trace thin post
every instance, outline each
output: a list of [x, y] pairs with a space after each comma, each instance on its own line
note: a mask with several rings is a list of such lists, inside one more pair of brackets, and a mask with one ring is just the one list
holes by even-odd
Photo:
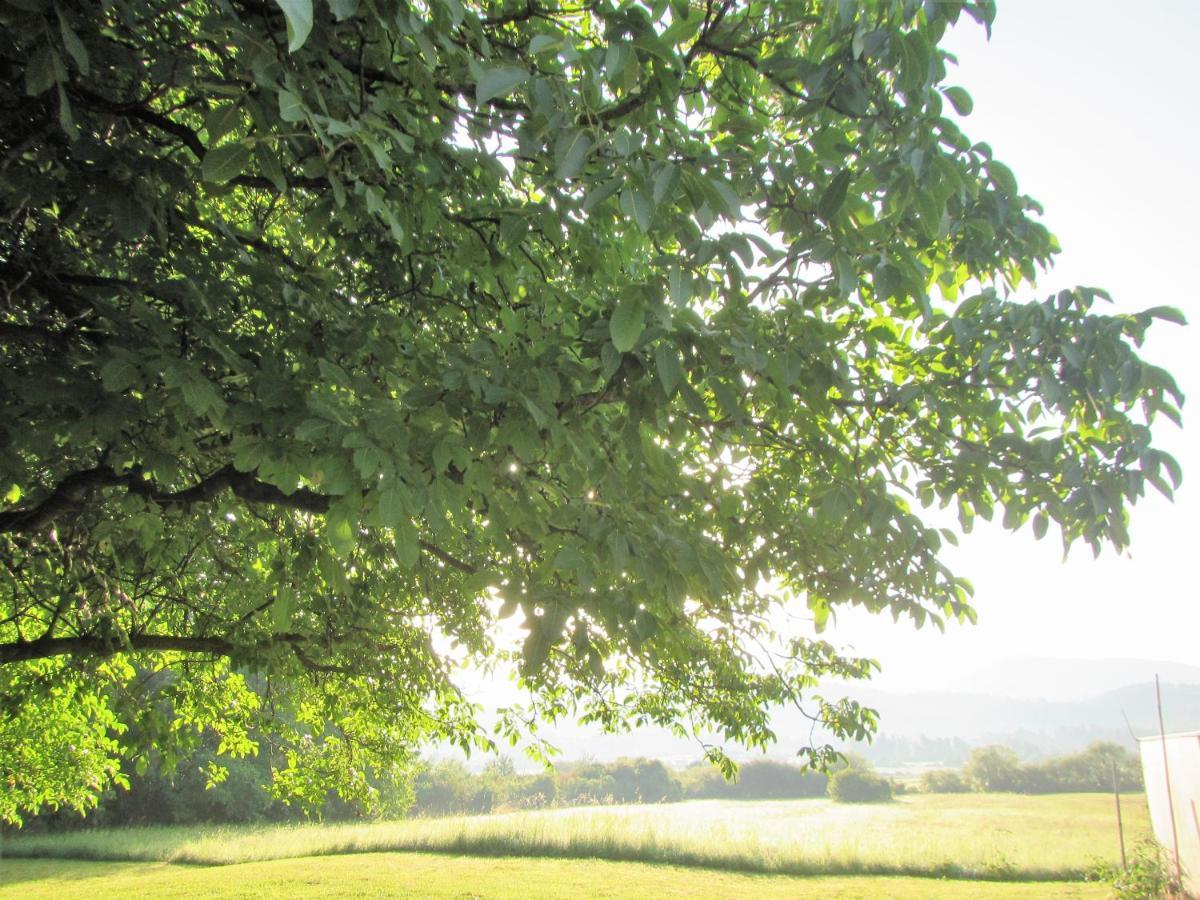
[[1122, 811], [1115, 759], [1110, 758], [1110, 763], [1117, 821], [1122, 870], [1127, 871], [1126, 849], [1125, 845], [1123, 829]]
[[1176, 883], [1182, 885], [1182, 873], [1178, 838], [1170, 780], [1168, 756], [1163, 719], [1160, 683], [1157, 672], [1155, 678], [1156, 700], [1164, 767], [1164, 774], [1171, 827], [1176, 876]]

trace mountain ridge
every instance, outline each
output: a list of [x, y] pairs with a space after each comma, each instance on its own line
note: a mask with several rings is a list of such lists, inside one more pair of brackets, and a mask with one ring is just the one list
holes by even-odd
[[[1162, 693], [1166, 731], [1200, 731], [1200, 667], [1149, 660], [1059, 660], [1027, 657], [1006, 661], [988, 669], [1019, 662], [1025, 672], [1053, 673], [1063, 666], [1072, 667], [1086, 680], [1059, 688], [1060, 699], [1000, 695], [963, 690], [894, 691], [873, 681], [827, 685], [822, 693], [832, 701], [846, 696], [880, 712], [880, 725], [875, 750], [888, 746], [887, 761], [868, 744], [849, 745], [845, 748], [888, 765], [909, 762], [958, 763], [962, 748], [997, 743], [1012, 746], [1028, 758], [1078, 751], [1097, 740], [1112, 741], [1133, 748], [1137, 738], [1156, 734], [1158, 729], [1153, 672], [1163, 672]], [[642, 729], [623, 735], [606, 735], [565, 723], [542, 733], [562, 751], [561, 759], [589, 756], [603, 761], [623, 756], [652, 756], [678, 764], [701, 756], [700, 742], [683, 740], [662, 729]], [[782, 757], [809, 743], [829, 740], [797, 711], [778, 711], [772, 719], [779, 741], [771, 752]], [[905, 752], [917, 753], [932, 745], [958, 749], [942, 759], [900, 759]], [[1107, 686], [1130, 670], [1152, 672], [1148, 678], [1112, 687]], [[734, 758], [750, 758], [755, 755], [729, 747]], [[969, 677], [956, 683], [964, 687], [974, 683]], [[1085, 694], [1087, 684], [1100, 690]], [[1166, 674], [1183, 680], [1167, 680]]]

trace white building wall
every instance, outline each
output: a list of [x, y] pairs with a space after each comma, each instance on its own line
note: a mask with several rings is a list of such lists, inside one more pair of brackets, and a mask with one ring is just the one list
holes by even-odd
[[1200, 731], [1139, 739], [1149, 813], [1155, 837], [1170, 855], [1174, 854], [1171, 821], [1171, 805], [1168, 800], [1163, 748], [1166, 747], [1166, 764], [1169, 768], [1170, 796], [1173, 801], [1175, 824], [1185, 889], [1194, 896], [1200, 896]]

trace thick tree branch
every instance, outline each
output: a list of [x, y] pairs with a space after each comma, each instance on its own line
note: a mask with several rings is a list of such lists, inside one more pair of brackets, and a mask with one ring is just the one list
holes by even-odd
[[0, 533], [28, 533], [37, 531], [78, 506], [89, 491], [99, 487], [112, 486], [123, 482], [124, 478], [106, 467], [97, 467], [71, 474], [62, 480], [41, 502], [36, 505], [0, 513]]
[[183, 652], [227, 657], [237, 654], [254, 653], [281, 646], [291, 649], [301, 664], [310, 671], [329, 672], [342, 671], [341, 667], [317, 662], [306, 653], [304, 647], [311, 639], [297, 633], [285, 633], [248, 645], [237, 645], [225, 638], [217, 636], [186, 636], [151, 634], [133, 634], [121, 639], [107, 639], [90, 635], [70, 637], [44, 637], [29, 641], [19, 641], [0, 645], [0, 666], [16, 663], [67, 655], [75, 657], [86, 656], [104, 658], [124, 652]]
[[[68, 475], [39, 504], [0, 513], [0, 533], [31, 533], [48, 525], [57, 518], [79, 507], [87, 493], [96, 488], [122, 486], [162, 507], [185, 506], [209, 502], [227, 488], [246, 503], [280, 506], [316, 514], [326, 513], [332, 503], [329, 496], [304, 488], [289, 492], [237, 470], [230, 463], [190, 487], [179, 491], [162, 491], [138, 472], [119, 473], [104, 465]], [[476, 574], [477, 567], [426, 541], [420, 541], [421, 548], [445, 564], [467, 574]]]

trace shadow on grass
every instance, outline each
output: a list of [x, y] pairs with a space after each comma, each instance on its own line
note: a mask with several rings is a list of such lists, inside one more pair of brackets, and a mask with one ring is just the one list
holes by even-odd
[[[1069, 868], [1019, 868], [991, 863], [965, 865], [948, 862], [937, 864], [878, 863], [827, 859], [810, 860], [758, 858], [745, 853], [713, 853], [653, 842], [631, 843], [573, 836], [565, 841], [540, 841], [515, 835], [451, 835], [435, 841], [429, 839], [333, 842], [298, 853], [283, 852], [270, 857], [233, 861], [223, 860], [183, 847], [173, 852], [134, 846], [122, 849], [114, 839], [97, 845], [80, 844], [57, 847], [51, 844], [0, 847], [0, 858], [117, 862], [164, 863], [211, 867], [265, 861], [269, 858], [319, 857], [363, 853], [407, 852], [486, 857], [581, 859], [686, 867], [749, 874], [797, 876], [892, 876], [1004, 882], [1083, 881], [1088, 870]], [[118, 837], [121, 830], [112, 830], [108, 835]]]

